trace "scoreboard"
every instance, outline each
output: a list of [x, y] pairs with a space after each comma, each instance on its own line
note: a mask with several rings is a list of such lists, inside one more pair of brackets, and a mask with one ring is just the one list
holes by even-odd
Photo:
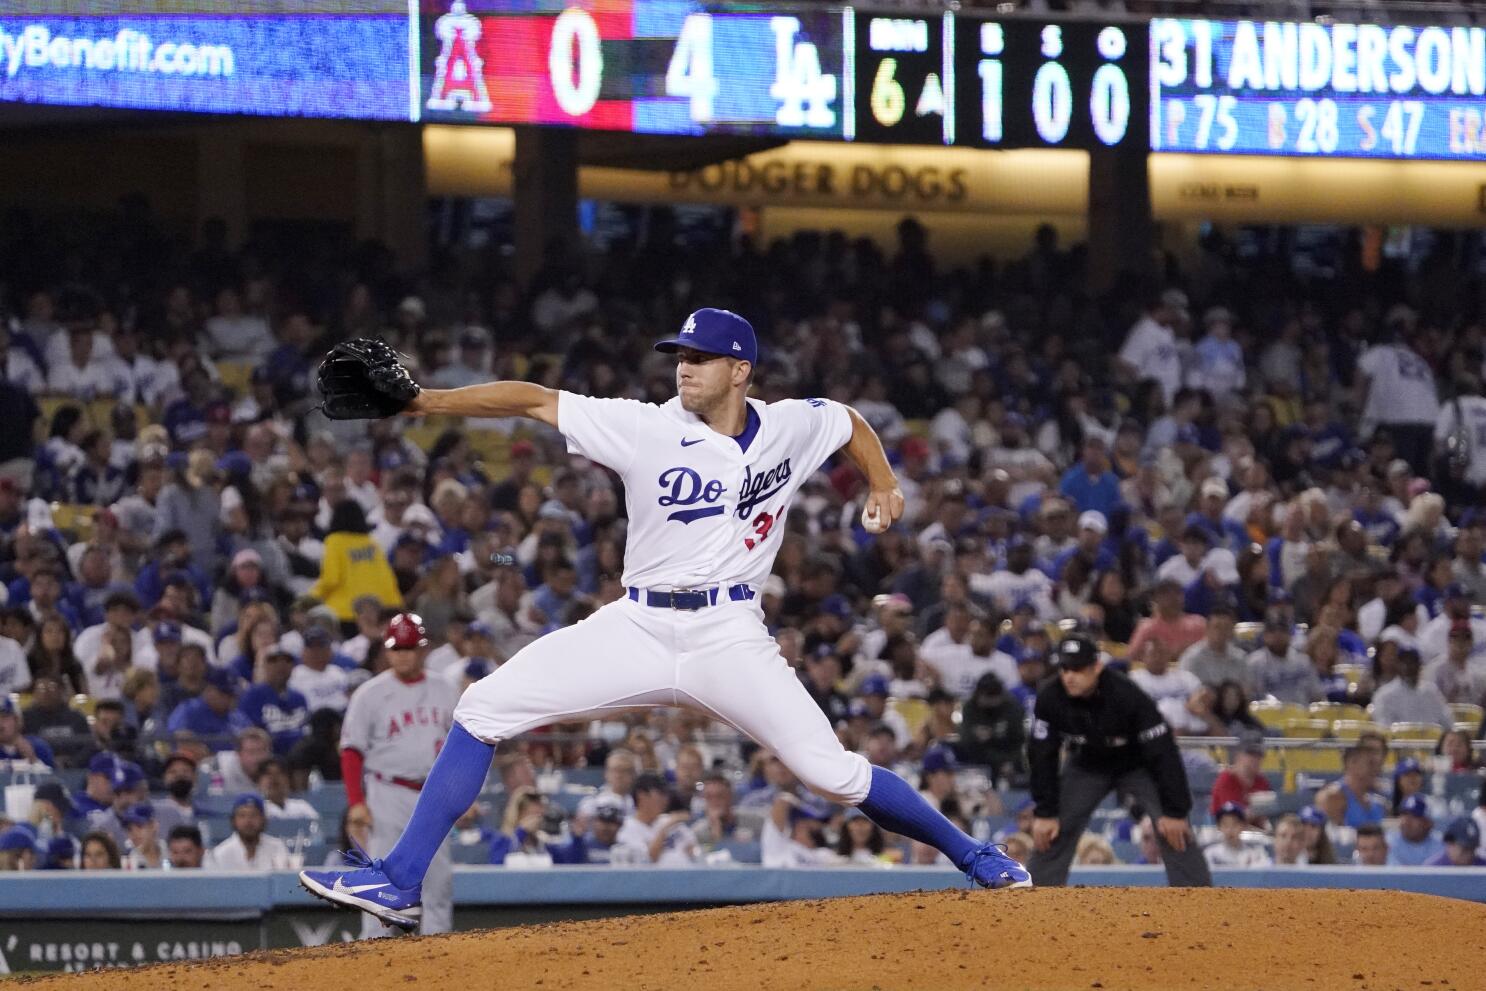
[[987, 19], [953, 12], [874, 14], [847, 7], [768, 8], [671, 0], [424, 0], [421, 22], [421, 119], [444, 122], [532, 123], [664, 134], [739, 134], [967, 147], [1090, 147], [1147, 144], [1148, 46], [1145, 26]]
[[1486, 28], [1462, 27], [1158, 19], [1151, 23], [1151, 140], [1153, 150], [1275, 155], [1458, 160], [1486, 160]]

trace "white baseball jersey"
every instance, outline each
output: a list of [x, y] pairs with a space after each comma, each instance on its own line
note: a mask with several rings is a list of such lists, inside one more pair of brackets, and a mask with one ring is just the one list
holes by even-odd
[[403, 682], [390, 669], [372, 678], [352, 694], [342, 725], [341, 747], [358, 750], [363, 756], [367, 771], [385, 776], [421, 780], [426, 776], [451, 725], [453, 709], [458, 699], [458, 691], [444, 679], [425, 675], [416, 682]]
[[1388, 344], [1370, 348], [1359, 359], [1358, 368], [1370, 378], [1370, 385], [1363, 417], [1365, 425], [1388, 424], [1435, 424], [1439, 410], [1434, 374], [1428, 364], [1412, 350], [1400, 345]]
[[347, 670], [334, 664], [327, 664], [323, 670], [317, 671], [301, 663], [292, 669], [288, 683], [289, 687], [305, 696], [310, 713], [326, 707], [336, 711], [344, 711], [348, 704], [349, 676]]
[[[475, 738], [493, 743], [556, 721], [604, 717], [628, 709], [683, 705], [733, 726], [776, 754], [806, 786], [836, 802], [858, 804], [871, 786], [871, 767], [862, 756], [844, 750], [829, 720], [806, 692], [763, 622], [760, 599], [720, 593], [698, 609], [651, 606], [646, 595], [609, 602], [585, 620], [540, 637], [462, 694], [455, 716]], [[659, 406], [628, 400], [588, 398], [564, 392], [559, 395], [558, 425], [571, 450], [617, 471], [624, 480], [629, 525], [623, 582], [641, 589], [719, 589], [736, 584], [759, 589], [771, 572], [789, 502], [801, 484], [850, 439], [853, 421], [843, 405], [819, 399], [748, 403], [758, 423], [745, 451], [735, 439], [715, 432], [673, 400]]]
[[804, 481], [851, 438], [852, 424], [844, 406], [826, 399], [787, 400], [769, 404], [748, 400], [760, 423], [745, 452], [734, 439], [710, 429], [675, 398], [660, 406], [632, 400], [590, 398], [562, 391], [559, 398], [558, 427], [572, 451], [617, 471], [624, 481], [629, 525], [622, 583], [632, 587], [675, 589], [737, 584], [760, 587], [768, 577], [780, 543], [779, 532], [790, 501]]
[[1434, 438], [1437, 443], [1442, 443], [1453, 433], [1460, 431], [1468, 438], [1469, 458], [1465, 475], [1466, 481], [1473, 485], [1486, 485], [1486, 398], [1479, 396], [1465, 396], [1442, 405], [1435, 425]]

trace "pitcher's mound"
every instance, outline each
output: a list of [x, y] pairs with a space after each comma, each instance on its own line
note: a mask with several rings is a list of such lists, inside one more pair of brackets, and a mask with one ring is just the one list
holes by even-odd
[[1486, 905], [1429, 896], [1378, 891], [1088, 888], [920, 893], [793, 902], [354, 944], [149, 968], [149, 973], [114, 971], [56, 979], [92, 991], [149, 987], [156, 991], [255, 990], [264, 991], [385, 991], [402, 986], [483, 989], [761, 989], [1096, 989], [1140, 991], [1174, 988], [1285, 991], [1393, 991], [1476, 991], [1486, 987]]

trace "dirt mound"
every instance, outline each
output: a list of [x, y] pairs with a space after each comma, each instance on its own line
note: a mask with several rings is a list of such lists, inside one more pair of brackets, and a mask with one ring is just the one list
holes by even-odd
[[1486, 985], [1486, 905], [1420, 895], [1376, 891], [1088, 888], [917, 893], [796, 902], [351, 944], [174, 965], [46, 979], [32, 985], [102, 991], [148, 986], [156, 990], [381, 991], [406, 984], [426, 987], [600, 989], [920, 988], [1129, 989], [1133, 991], [1174, 988], [1379, 991], [1383, 989], [1474, 991]]

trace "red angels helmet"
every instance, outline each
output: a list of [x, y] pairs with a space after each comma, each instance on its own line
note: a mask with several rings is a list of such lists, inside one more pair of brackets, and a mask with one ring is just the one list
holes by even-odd
[[427, 633], [420, 616], [410, 612], [396, 614], [388, 623], [383, 644], [386, 649], [414, 649], [428, 645]]

